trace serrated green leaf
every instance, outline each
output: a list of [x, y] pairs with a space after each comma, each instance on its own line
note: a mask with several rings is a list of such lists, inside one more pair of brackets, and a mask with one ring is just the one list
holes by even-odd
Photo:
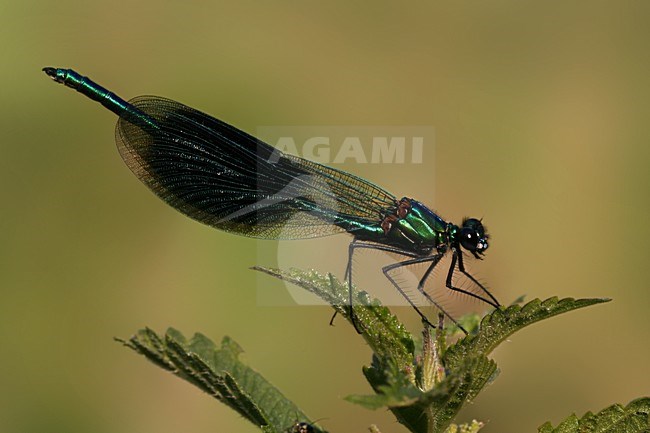
[[[119, 340], [126, 346], [145, 356], [149, 360], [191, 383], [231, 408], [267, 433], [281, 433], [295, 423], [296, 419], [309, 419], [299, 408], [259, 374], [241, 362], [238, 358], [243, 351], [240, 346], [228, 337], [224, 337], [219, 348], [208, 338], [200, 334], [195, 334], [189, 341], [177, 330], [170, 328], [163, 338], [148, 328], [139, 331], [127, 341]], [[314, 425], [314, 432], [325, 432]]]
[[389, 408], [400, 422], [413, 432], [423, 433], [442, 432], [447, 428], [466, 402], [472, 398], [494, 376], [497, 365], [482, 354], [465, 362], [462, 366], [448, 372], [445, 378], [431, 389], [425, 392], [414, 386], [409, 380], [407, 375], [395, 368], [390, 360], [379, 360], [375, 358], [371, 367], [364, 368], [364, 373], [377, 395], [355, 396], [346, 397], [347, 400], [370, 409]]
[[395, 407], [391, 409], [399, 421], [413, 432], [420, 433], [439, 433], [446, 430], [467, 400], [468, 395], [474, 387], [474, 383], [481, 380], [473, 376], [475, 371], [485, 371], [485, 364], [494, 365], [493, 361], [488, 360], [484, 356], [468, 362], [464, 367], [448, 373], [444, 380], [432, 389], [421, 394], [419, 398], [410, 405], [405, 407]]
[[[376, 395], [350, 395], [347, 400], [372, 409], [387, 407], [394, 413], [399, 422], [415, 433], [440, 433], [447, 429], [464, 404], [474, 399], [484, 386], [496, 377], [498, 371], [495, 363], [487, 358], [488, 354], [500, 343], [518, 330], [535, 322], [572, 310], [608, 301], [607, 299], [565, 299], [551, 298], [544, 301], [534, 300], [522, 306], [516, 303], [508, 307], [493, 312], [482, 319], [478, 328], [478, 315], [469, 315], [462, 319], [463, 327], [472, 330], [470, 334], [445, 350], [445, 335], [452, 335], [460, 330], [452, 326], [446, 327], [445, 332], [438, 335], [438, 347], [444, 352], [443, 359], [446, 375], [438, 384], [434, 379], [435, 363], [431, 357], [423, 356], [420, 362], [416, 362], [413, 338], [385, 306], [354, 289], [356, 322], [364, 329], [363, 337], [375, 353], [372, 365], [363, 370]], [[330, 275], [323, 276], [313, 271], [306, 272], [294, 269], [286, 271], [274, 269], [254, 268], [261, 271], [304, 288], [330, 303], [344, 317], [350, 321], [348, 308], [348, 287]], [[416, 382], [423, 388], [417, 389]]]
[[[353, 288], [353, 296], [355, 300], [355, 317], [359, 325], [363, 330], [362, 336], [375, 354], [381, 357], [389, 357], [396, 360], [401, 369], [411, 368], [413, 364], [415, 346], [411, 335], [404, 326], [390, 311], [387, 307], [383, 307], [378, 300], [370, 298], [366, 292], [360, 292]], [[331, 304], [338, 314], [350, 321], [348, 306], [349, 302], [349, 293], [347, 285], [340, 282], [330, 274], [324, 276], [315, 271], [304, 271], [297, 269], [292, 269], [288, 271], [258, 267], [252, 268], [303, 288]]]
[[471, 359], [467, 359], [462, 367], [454, 370], [452, 374], [457, 377], [458, 385], [454, 388], [445, 396], [445, 400], [429, 406], [429, 414], [431, 431], [436, 432], [441, 432], [448, 428], [460, 410], [467, 402], [472, 400], [476, 395], [494, 375], [496, 371], [496, 363], [488, 358], [484, 355], [479, 355]]
[[541, 433], [646, 433], [650, 432], [650, 398], [644, 397], [631, 402], [625, 407], [618, 404], [609, 407], [596, 414], [589, 412], [579, 419], [576, 415], [572, 415], [562, 422], [555, 428], [548, 422], [539, 427], [538, 432]]
[[346, 400], [363, 406], [369, 409], [390, 408], [408, 406], [414, 403], [423, 394], [411, 381], [409, 375], [402, 371], [392, 358], [385, 358], [381, 359], [376, 356], [373, 359], [373, 364], [369, 367], [364, 367], [363, 372], [368, 381], [376, 392], [374, 395], [353, 395], [345, 397]]
[[609, 299], [579, 299], [567, 298], [559, 300], [556, 296], [543, 301], [536, 299], [529, 302], [523, 306], [512, 305], [504, 309], [496, 310], [484, 317], [481, 321], [480, 329], [477, 334], [467, 336], [448, 348], [444, 356], [444, 363], [447, 368], [451, 368], [466, 359], [479, 354], [488, 354], [499, 344], [515, 332], [535, 322], [577, 309], [609, 301]]

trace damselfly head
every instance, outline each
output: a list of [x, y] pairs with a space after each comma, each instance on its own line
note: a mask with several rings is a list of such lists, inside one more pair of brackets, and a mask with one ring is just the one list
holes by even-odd
[[485, 251], [489, 246], [487, 240], [489, 237], [487, 234], [485, 229], [480, 220], [472, 218], [468, 218], [464, 220], [461, 228], [459, 241], [462, 247], [472, 253], [475, 257], [481, 259], [480, 255], [483, 255]]

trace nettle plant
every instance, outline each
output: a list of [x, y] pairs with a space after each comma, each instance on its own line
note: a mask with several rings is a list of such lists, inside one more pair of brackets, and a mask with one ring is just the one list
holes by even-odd
[[[373, 351], [372, 363], [361, 370], [374, 392], [369, 395], [351, 395], [345, 399], [368, 409], [389, 409], [398, 421], [408, 430], [415, 433], [463, 433], [478, 432], [484, 424], [476, 420], [463, 424], [454, 423], [455, 418], [463, 406], [474, 399], [482, 389], [498, 377], [497, 365], [488, 356], [498, 345], [515, 332], [530, 324], [576, 309], [609, 301], [605, 299], [536, 299], [523, 305], [517, 304], [497, 309], [480, 319], [478, 315], [463, 316], [457, 325], [433, 328], [425, 324], [421, 339], [415, 339], [389, 310], [363, 292], [354, 290], [353, 295], [357, 303], [354, 320], [362, 332], [361, 336]], [[147, 328], [139, 331], [128, 340], [118, 340], [156, 364], [196, 386], [234, 410], [266, 433], [297, 433], [326, 432], [320, 426], [310, 423], [310, 417], [258, 373], [238, 359], [242, 347], [228, 337], [224, 337], [219, 347], [202, 334], [196, 334], [189, 340], [172, 328], [162, 336]], [[546, 423], [538, 428], [538, 433], [615, 433], [650, 433], [650, 397], [644, 397], [630, 402], [627, 406], [613, 405], [595, 414], [590, 412], [579, 418], [572, 414], [557, 426]], [[263, 268], [255, 269], [306, 289], [331, 304], [338, 314], [351, 321], [348, 307], [348, 287], [331, 276], [297, 270], [285, 271]], [[380, 427], [371, 424], [369, 430], [375, 433], [382, 432]], [[468, 336], [461, 332], [458, 325], [467, 330]]]

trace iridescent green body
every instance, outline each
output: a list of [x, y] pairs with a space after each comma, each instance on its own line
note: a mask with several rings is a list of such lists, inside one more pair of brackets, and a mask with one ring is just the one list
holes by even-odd
[[[390, 213], [386, 214], [382, 220], [369, 224], [362, 224], [360, 229], [354, 230], [353, 233], [356, 239], [390, 245], [418, 255], [427, 255], [434, 251], [444, 252], [449, 245], [454, 242], [458, 227], [446, 221], [419, 202], [405, 197], [397, 205]], [[404, 209], [401, 216], [399, 210]]]
[[[426, 320], [428, 320], [388, 273], [392, 269], [426, 261], [430, 264], [418, 287], [433, 304], [441, 308], [424, 290], [424, 282], [444, 254], [453, 251], [452, 265], [447, 280], [447, 288], [475, 297], [495, 306], [499, 305], [495, 298], [464, 270], [461, 246], [478, 259], [488, 247], [487, 238], [480, 220], [466, 219], [461, 227], [446, 221], [420, 202], [409, 198], [398, 199], [387, 191], [354, 175], [282, 152], [230, 125], [192, 108], [168, 99], [152, 96], [139, 97], [127, 102], [101, 86], [70, 69], [43, 68], [48, 76], [98, 102], [119, 116], [116, 133], [116, 139], [120, 153], [127, 165], [139, 179], [163, 200], [184, 214], [207, 225], [236, 234], [263, 239], [297, 239], [323, 236], [345, 231], [355, 237], [349, 248], [347, 276], [351, 287], [352, 255], [356, 248], [370, 248], [400, 254], [411, 259], [383, 268], [385, 275]], [[451, 276], [457, 261], [459, 270], [470, 277], [490, 299], [452, 285]]]

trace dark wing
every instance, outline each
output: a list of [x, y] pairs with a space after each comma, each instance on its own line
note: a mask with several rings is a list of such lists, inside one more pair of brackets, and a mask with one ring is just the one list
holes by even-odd
[[284, 153], [224, 122], [172, 100], [150, 96], [144, 96], [128, 101], [148, 118], [145, 123], [136, 117], [122, 116], [117, 123], [116, 139], [121, 156], [134, 174], [158, 196], [185, 215], [219, 229], [251, 237], [275, 239], [317, 237], [344, 231], [354, 231], [345, 221], [375, 222], [379, 223], [388, 210], [395, 207], [395, 197], [382, 189], [356, 176]]

